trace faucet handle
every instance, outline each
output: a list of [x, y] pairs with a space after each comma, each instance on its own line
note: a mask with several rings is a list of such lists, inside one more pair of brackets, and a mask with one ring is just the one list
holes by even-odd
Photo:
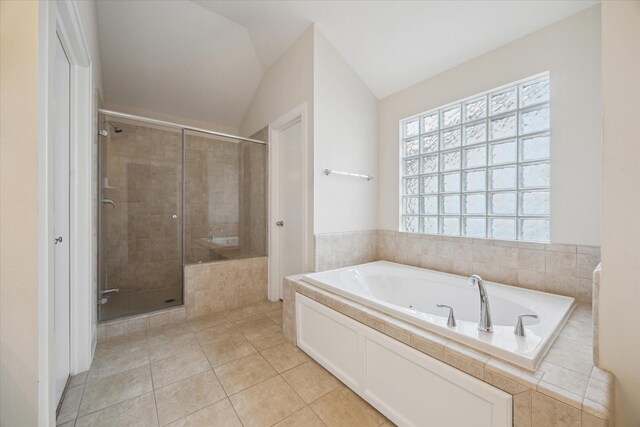
[[449, 312], [447, 322], [447, 326], [452, 327], [456, 327], [457, 325], [454, 315], [454, 312], [452, 307], [448, 305], [441, 304], [437, 304], [435, 305], [439, 308], [448, 308]]
[[534, 314], [523, 314], [518, 316], [517, 324], [516, 325], [514, 329], [514, 333], [516, 336], [520, 336], [522, 337], [526, 336], [524, 327], [523, 322], [523, 318], [528, 317], [534, 318], [538, 319], [538, 315]]

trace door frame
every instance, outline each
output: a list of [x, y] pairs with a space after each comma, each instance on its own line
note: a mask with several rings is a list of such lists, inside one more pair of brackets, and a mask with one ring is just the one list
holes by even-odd
[[299, 122], [301, 126], [302, 142], [302, 156], [304, 160], [302, 165], [302, 174], [305, 178], [306, 185], [303, 186], [303, 200], [302, 200], [304, 216], [302, 223], [304, 224], [303, 237], [303, 258], [305, 262], [306, 269], [309, 269], [309, 262], [310, 246], [312, 239], [310, 226], [312, 222], [310, 218], [310, 197], [312, 185], [309, 175], [309, 144], [307, 117], [307, 103], [304, 102], [279, 118], [269, 124], [268, 159], [269, 169], [268, 202], [269, 208], [267, 216], [268, 225], [267, 230], [269, 246], [268, 269], [268, 297], [272, 302], [282, 298], [282, 287], [278, 279], [279, 271], [278, 256], [280, 248], [280, 241], [279, 234], [272, 232], [278, 211], [279, 201], [279, 181], [277, 172], [279, 168], [278, 160], [279, 148], [278, 140], [281, 132], [291, 126]]
[[77, 4], [72, 0], [58, 0], [39, 4], [39, 119], [38, 167], [39, 205], [38, 224], [39, 230], [38, 251], [39, 255], [38, 270], [38, 425], [46, 426], [55, 424], [54, 380], [55, 376], [54, 355], [54, 274], [53, 159], [53, 89], [54, 85], [53, 64], [57, 37], [61, 41], [71, 65], [70, 86], [70, 234], [68, 238], [70, 249], [70, 360], [71, 374], [82, 372], [90, 367], [95, 342], [94, 303], [92, 299], [94, 239], [92, 233], [93, 209], [92, 161], [97, 132], [95, 116], [93, 66], [87, 40], [84, 34]]

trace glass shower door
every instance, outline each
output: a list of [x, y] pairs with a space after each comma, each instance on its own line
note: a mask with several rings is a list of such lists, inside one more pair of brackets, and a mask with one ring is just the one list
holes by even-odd
[[182, 246], [183, 149], [181, 132], [133, 121], [100, 116], [101, 129], [106, 130], [109, 135], [100, 137], [98, 154], [99, 170], [99, 287], [99, 320], [105, 320], [152, 311], [183, 304], [183, 250]]

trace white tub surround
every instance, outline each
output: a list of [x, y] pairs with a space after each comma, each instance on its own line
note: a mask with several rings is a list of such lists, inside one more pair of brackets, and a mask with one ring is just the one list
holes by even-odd
[[[306, 275], [303, 279], [321, 288], [348, 298], [423, 328], [451, 338], [507, 361], [534, 370], [573, 309], [575, 302], [573, 298], [550, 294], [493, 283], [485, 282], [489, 298], [493, 327], [493, 333], [478, 331], [479, 314], [479, 289], [468, 287], [466, 277], [459, 276], [383, 261]], [[534, 314], [539, 318], [525, 320], [526, 337], [519, 337], [513, 333], [519, 315]], [[453, 307], [457, 326], [447, 326], [448, 310], [436, 307], [436, 303]]]
[[472, 348], [456, 340], [422, 328], [346, 297], [330, 292], [303, 280], [301, 275], [284, 279], [283, 326], [285, 337], [293, 343], [297, 343], [296, 312], [295, 303], [297, 295], [303, 295], [410, 347], [513, 395], [513, 426], [543, 427], [592, 426], [602, 427], [612, 426], [613, 394], [613, 375], [594, 366], [592, 359], [592, 334], [590, 305], [578, 304], [536, 370], [532, 371], [505, 362], [484, 352]]
[[297, 345], [396, 424], [403, 426], [422, 426], [426, 425], [443, 426], [511, 427], [513, 414], [512, 396], [427, 355], [354, 320], [303, 295], [296, 295]]

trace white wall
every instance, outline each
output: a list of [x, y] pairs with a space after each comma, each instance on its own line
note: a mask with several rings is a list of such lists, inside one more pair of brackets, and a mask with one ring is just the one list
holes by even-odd
[[617, 426], [640, 426], [640, 334], [638, 330], [638, 302], [640, 298], [640, 191], [640, 138], [638, 132], [638, 120], [640, 113], [640, 2], [603, 2], [602, 21], [603, 167], [602, 271], [601, 279], [599, 310], [599, 352], [601, 365], [615, 374], [615, 417]]
[[313, 67], [314, 55], [314, 28], [312, 24], [302, 35], [265, 73], [240, 125], [240, 135], [249, 136], [306, 102], [307, 126], [307, 191], [308, 195], [307, 202], [308, 215], [307, 220], [307, 265], [310, 269], [314, 263], [313, 240], [313, 167], [314, 121], [313, 117], [314, 101]]
[[377, 225], [376, 205], [377, 193], [376, 182], [340, 176], [325, 176], [323, 170], [329, 169], [377, 176], [377, 99], [316, 26], [314, 44], [314, 228], [315, 233], [373, 230]]
[[[308, 114], [311, 119], [313, 115], [313, 50], [314, 28], [312, 24], [295, 43], [272, 65], [266, 71], [240, 125], [240, 133], [245, 136], [251, 135], [304, 102], [308, 103]], [[313, 133], [312, 120], [309, 120], [309, 135], [312, 139]]]
[[399, 223], [399, 173], [398, 124], [401, 119], [460, 99], [546, 71], [550, 71], [551, 91], [552, 164], [551, 169], [551, 238], [552, 242], [592, 245], [600, 245], [601, 164], [600, 78], [600, 5], [585, 11], [533, 33], [380, 101], [378, 111], [379, 178], [378, 185], [378, 228], [397, 231]]

